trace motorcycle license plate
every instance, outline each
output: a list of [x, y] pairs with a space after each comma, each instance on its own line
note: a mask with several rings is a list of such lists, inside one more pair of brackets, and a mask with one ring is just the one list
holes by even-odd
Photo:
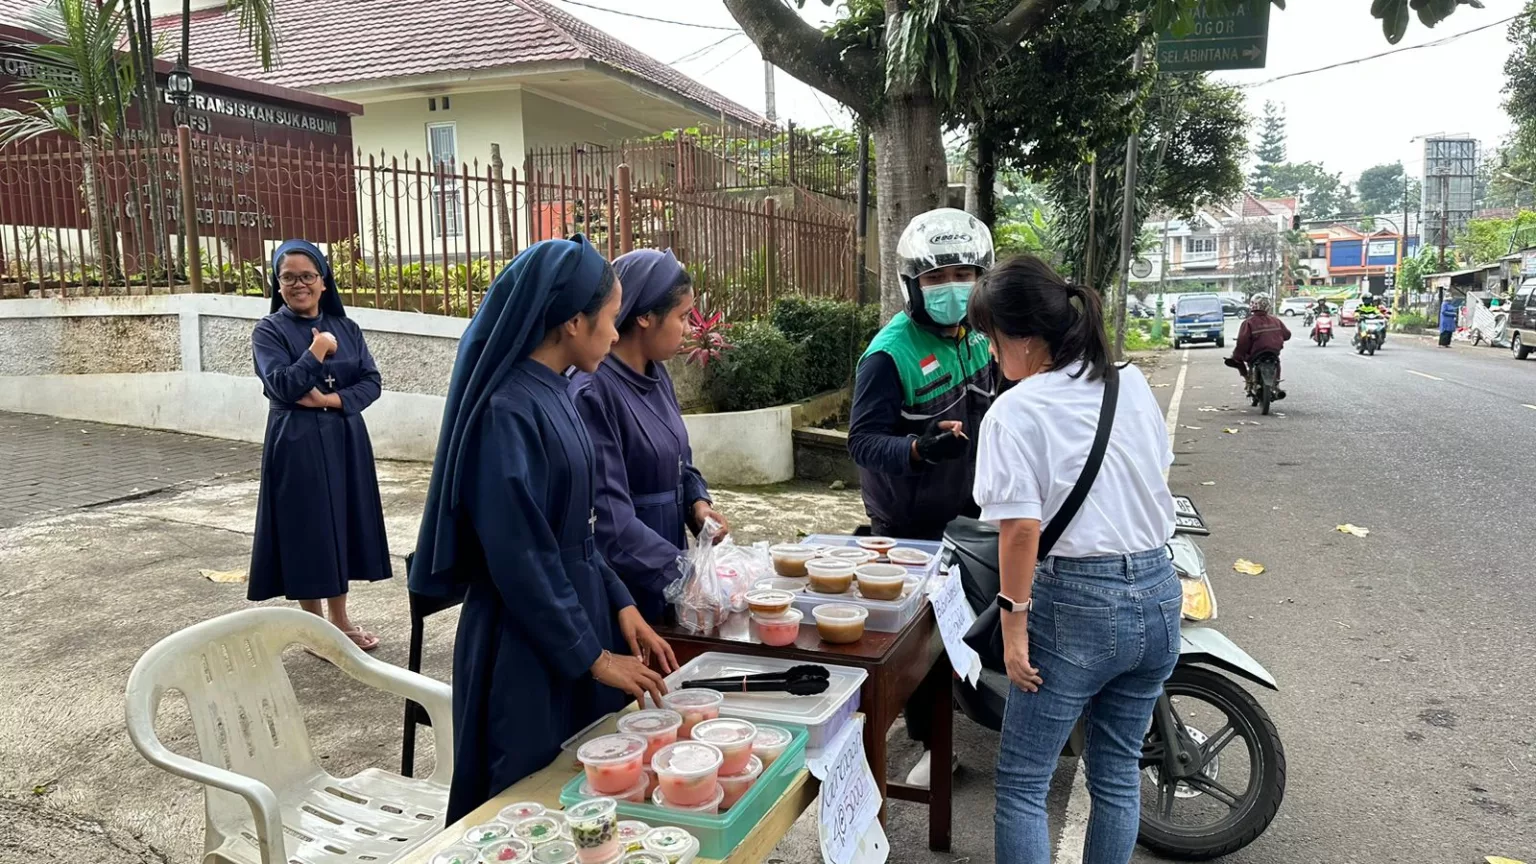
[[1183, 533], [1201, 536], [1208, 536], [1210, 531], [1191, 499], [1182, 495], [1174, 495], [1175, 509], [1175, 533]]

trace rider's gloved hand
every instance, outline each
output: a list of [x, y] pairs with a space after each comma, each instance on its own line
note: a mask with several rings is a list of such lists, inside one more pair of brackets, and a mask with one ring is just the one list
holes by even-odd
[[916, 439], [915, 449], [918, 459], [924, 462], [934, 463], [962, 458], [969, 453], [969, 440], [955, 430], [941, 428], [939, 420], [931, 421], [924, 433]]

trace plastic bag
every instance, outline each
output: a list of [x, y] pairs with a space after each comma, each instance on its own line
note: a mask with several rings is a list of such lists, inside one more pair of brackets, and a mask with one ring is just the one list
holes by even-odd
[[[663, 596], [674, 606], [679, 626], [691, 633], [711, 632], [732, 613], [746, 610], [745, 595], [758, 580], [774, 574], [766, 542], [738, 547], [729, 536], [718, 543], [695, 543], [677, 560], [681, 577], [667, 586]], [[705, 537], [712, 535], [706, 526]]]

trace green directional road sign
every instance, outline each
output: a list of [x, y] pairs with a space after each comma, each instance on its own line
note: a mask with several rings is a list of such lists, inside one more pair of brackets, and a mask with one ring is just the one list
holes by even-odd
[[1158, 44], [1159, 70], [1163, 72], [1187, 72], [1261, 68], [1265, 67], [1271, 0], [1243, 0], [1228, 3], [1226, 12], [1218, 13], [1208, 10], [1205, 3], [1197, 10], [1193, 29], [1185, 35], [1160, 34]]

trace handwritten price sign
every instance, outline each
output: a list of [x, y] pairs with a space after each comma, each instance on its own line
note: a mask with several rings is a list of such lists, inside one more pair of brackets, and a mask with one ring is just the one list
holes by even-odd
[[826, 864], [850, 864], [856, 860], [867, 861], [869, 855], [859, 855], [862, 840], [878, 815], [881, 799], [863, 751], [863, 718], [857, 718], [845, 726], [821, 759], [811, 765], [811, 769], [822, 781], [819, 816], [821, 847]]
[[929, 580], [929, 599], [934, 611], [948, 657], [955, 672], [974, 687], [979, 679], [982, 665], [978, 654], [963, 642], [963, 638], [975, 621], [975, 615], [964, 595], [960, 580], [958, 566], [951, 566], [939, 581]]

